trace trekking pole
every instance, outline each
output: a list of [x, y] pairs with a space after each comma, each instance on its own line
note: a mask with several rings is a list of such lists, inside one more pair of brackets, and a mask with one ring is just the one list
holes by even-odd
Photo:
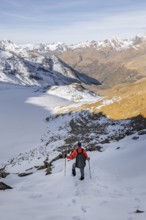
[[66, 158], [65, 156], [65, 160], [64, 169], [64, 176], [66, 176]]
[[89, 174], [91, 180], [91, 172], [90, 165], [90, 161], [88, 159], [89, 169]]

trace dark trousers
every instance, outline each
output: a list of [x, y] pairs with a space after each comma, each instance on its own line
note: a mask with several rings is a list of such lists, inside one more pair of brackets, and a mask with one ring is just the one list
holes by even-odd
[[[80, 169], [81, 177], [84, 177], [84, 167], [80, 168], [78, 169]], [[72, 166], [72, 171], [73, 169], [76, 174], [76, 169], [75, 171], [76, 167], [76, 166], [75, 162]]]

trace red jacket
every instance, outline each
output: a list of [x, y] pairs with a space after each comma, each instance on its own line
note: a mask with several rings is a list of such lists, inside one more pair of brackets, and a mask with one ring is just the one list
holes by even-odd
[[[86, 151], [84, 151], [86, 150], [80, 147], [79, 146], [77, 150], [75, 149], [68, 157], [67, 155], [67, 159], [73, 159], [78, 155], [76, 154], [83, 152], [84, 156], [85, 156], [86, 160], [89, 160], [89, 158]], [[77, 152], [78, 150], [78, 153]]]

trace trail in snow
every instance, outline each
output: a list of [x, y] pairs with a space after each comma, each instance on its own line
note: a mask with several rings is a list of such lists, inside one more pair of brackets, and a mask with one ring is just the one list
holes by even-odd
[[[64, 176], [64, 159], [61, 159], [53, 163], [53, 173], [46, 177], [44, 170], [35, 172], [30, 176], [24, 178], [20, 178], [15, 175], [11, 175], [6, 179], [6, 183], [9, 183], [14, 189], [8, 192], [2, 192], [0, 199], [0, 209], [3, 214], [2, 216], [4, 220], [9, 219], [10, 215], [6, 210], [8, 207], [11, 213], [11, 219], [32, 220], [33, 218], [37, 220], [58, 220], [62, 219], [67, 220], [74, 220], [72, 219], [84, 220], [93, 219], [106, 220], [110, 219], [115, 220], [138, 220], [136, 219], [145, 220], [146, 216], [146, 212], [139, 214], [135, 213], [135, 209], [146, 210], [146, 179], [145, 172], [141, 172], [139, 176], [134, 172], [140, 160], [135, 161], [135, 157], [140, 158], [145, 152], [145, 147], [144, 145], [145, 135], [135, 142], [129, 137], [116, 143], [110, 144], [104, 146], [106, 150], [102, 153], [98, 152], [89, 152], [91, 167], [92, 177], [90, 180], [88, 162], [85, 169], [85, 181], [79, 181], [80, 173], [78, 169], [75, 178], [71, 174], [71, 170], [73, 161], [67, 161], [66, 168], [66, 176]], [[129, 162], [129, 158], [124, 156], [126, 151], [131, 153], [132, 157], [130, 162], [134, 165], [132, 170]], [[146, 160], [142, 160], [139, 166], [140, 171], [146, 164]], [[121, 172], [122, 168], [133, 174], [127, 178], [127, 173]], [[117, 145], [121, 145], [121, 150], [116, 150]], [[139, 156], [137, 154], [137, 149], [140, 148]], [[129, 147], [125, 147], [125, 143], [129, 143]]]
[[[109, 144], [104, 144], [103, 147], [106, 150], [101, 153], [97, 152], [89, 152], [92, 176], [90, 180], [88, 162], [85, 169], [85, 181], [79, 181], [80, 173], [78, 169], [76, 177], [71, 176], [71, 170], [73, 161], [67, 161], [67, 165], [66, 176], [64, 176], [64, 158], [53, 163], [53, 173], [47, 177], [44, 170], [37, 172], [35, 168], [31, 170], [35, 173], [27, 177], [21, 178], [16, 174], [9, 175], [3, 182], [13, 187], [13, 190], [3, 191], [0, 192], [0, 211], [2, 220], [33, 220], [88, 220], [138, 220], [146, 220], [146, 177], [145, 173], [146, 161], [146, 154], [145, 141], [146, 135], [138, 137], [140, 139], [134, 141], [131, 136], [127, 137], [120, 141]], [[26, 100], [32, 102], [37, 100], [37, 105], [42, 105], [46, 108], [48, 106], [43, 103], [51, 96], [44, 96], [40, 94], [39, 99], [35, 99], [38, 94], [28, 90], [15, 88], [12, 92], [7, 90], [0, 89], [0, 100], [1, 106], [0, 111], [1, 119], [0, 131], [2, 135], [0, 148], [1, 152], [0, 159], [1, 161], [9, 156], [30, 148], [34, 145], [39, 143], [40, 137], [46, 130], [46, 126], [43, 120], [52, 111], [47, 108], [47, 111], [42, 108], [27, 104]], [[12, 173], [18, 172], [24, 170], [26, 164], [18, 165], [11, 168]], [[136, 209], [144, 210], [145, 212], [141, 214], [134, 213]], [[53, 97], [49, 104], [54, 103]], [[116, 150], [117, 146], [121, 149]], [[38, 161], [38, 158], [33, 159]], [[17, 138], [19, 142], [16, 143]], [[7, 137], [9, 133], [9, 139]], [[28, 99], [33, 97], [33, 99]], [[29, 119], [29, 128], [28, 122]]]

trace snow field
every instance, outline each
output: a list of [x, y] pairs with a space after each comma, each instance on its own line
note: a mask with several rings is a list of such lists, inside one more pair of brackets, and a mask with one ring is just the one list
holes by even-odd
[[[33, 174], [26, 177], [18, 177], [17, 172], [24, 171], [28, 165], [26, 161], [20, 165], [18, 164], [11, 168], [12, 174], [2, 181], [14, 188], [12, 190], [0, 191], [0, 211], [2, 220], [34, 220], [90, 220], [146, 220], [146, 174], [145, 176], [146, 159], [146, 154], [145, 141], [146, 135], [141, 135], [138, 140], [133, 140], [131, 135], [118, 142], [103, 145], [104, 152], [88, 152], [90, 158], [91, 172], [92, 177], [90, 180], [88, 162], [85, 169], [85, 181], [79, 181], [80, 173], [78, 169], [76, 177], [71, 176], [72, 163], [75, 161], [66, 161], [66, 177], [64, 174], [65, 159], [60, 159], [53, 163], [52, 175], [45, 175], [45, 170], [39, 171], [32, 169]], [[1, 133], [0, 160], [1, 165], [11, 157], [23, 152], [28, 151], [35, 147], [40, 146], [41, 142], [40, 140], [46, 133], [48, 129], [44, 119], [52, 114], [54, 108], [62, 103], [62, 99], [57, 98], [56, 95], [43, 95], [39, 92], [35, 93], [33, 88], [12, 88], [6, 89], [1, 87], [0, 94], [0, 101], [1, 105], [0, 112], [0, 135]], [[136, 209], [144, 210], [145, 212], [140, 214], [135, 213]], [[52, 129], [57, 129], [57, 121], [54, 121], [55, 125], [52, 124]], [[66, 100], [64, 96], [64, 104], [68, 105], [70, 101]], [[52, 149], [52, 154], [56, 146], [57, 147], [59, 143], [56, 143]], [[32, 164], [36, 162], [38, 158], [34, 158]], [[119, 151], [116, 147], [120, 147]]]
[[[93, 220], [100, 219], [106, 220], [109, 219], [115, 220], [117, 219], [121, 220], [126, 219], [128, 220], [145, 219], [146, 215], [145, 213], [139, 214], [134, 213], [135, 209], [145, 210], [146, 198], [146, 180], [145, 173], [141, 173], [139, 178], [135, 173], [135, 168], [138, 162], [134, 162], [134, 157], [131, 157], [131, 163], [133, 163], [133, 170], [130, 165], [128, 165], [129, 157], [126, 158], [122, 151], [128, 151], [136, 157], [137, 153], [137, 146], [141, 146], [141, 150], [143, 149], [141, 144], [144, 139], [134, 142], [134, 147], [129, 146], [128, 149], [124, 148], [125, 140], [120, 142], [121, 150], [116, 150], [115, 147], [109, 146], [103, 153], [95, 152], [89, 152], [92, 178], [90, 180], [88, 162], [87, 162], [85, 170], [85, 181], [79, 181], [80, 173], [78, 169], [75, 177], [71, 176], [72, 161], [67, 160], [66, 165], [66, 175], [64, 177], [65, 159], [61, 159], [53, 163], [53, 174], [46, 176], [44, 171], [38, 171], [27, 177], [21, 178], [14, 175], [9, 176], [5, 181], [15, 188], [10, 191], [2, 192], [0, 199], [0, 210], [2, 210], [4, 220], [9, 218], [11, 215], [11, 219], [34, 219], [40, 220], [50, 219], [48, 220], [56, 219], [54, 220], [65, 219], [69, 220], [76, 219], [82, 220], [93, 219]], [[126, 173], [120, 173], [120, 169], [126, 169], [134, 175], [128, 178]], [[145, 167], [146, 160], [141, 163], [140, 168]], [[139, 156], [139, 160], [144, 152], [140, 151]], [[8, 209], [12, 210], [11, 214], [8, 212], [4, 212]], [[130, 142], [130, 137], [126, 140]], [[115, 171], [111, 172], [115, 168]]]

